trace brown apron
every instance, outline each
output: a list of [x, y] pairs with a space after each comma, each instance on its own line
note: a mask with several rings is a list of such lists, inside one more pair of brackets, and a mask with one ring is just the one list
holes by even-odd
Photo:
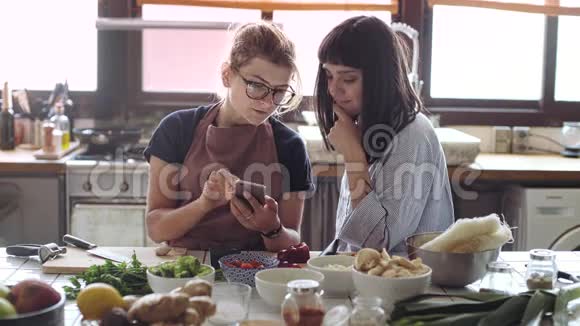
[[[279, 201], [282, 194], [282, 170], [279, 165], [275, 142], [271, 124], [267, 121], [259, 126], [245, 125], [221, 128], [214, 125], [220, 106], [219, 104], [211, 108], [197, 125], [192, 143], [184, 160], [181, 172], [179, 187], [180, 191], [192, 194], [189, 199], [181, 202], [181, 207], [200, 197], [205, 182], [211, 172], [224, 167], [238, 177], [244, 180], [266, 185], [268, 195]], [[173, 246], [186, 247], [190, 249], [205, 250], [215, 248], [233, 248], [245, 250], [264, 250], [264, 244], [259, 232], [249, 230], [242, 226], [231, 213], [229, 204], [219, 207], [210, 212], [181, 238], [168, 242]]]

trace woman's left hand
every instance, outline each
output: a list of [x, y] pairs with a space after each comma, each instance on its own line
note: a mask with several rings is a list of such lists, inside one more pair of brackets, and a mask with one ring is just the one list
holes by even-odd
[[245, 190], [244, 195], [252, 207], [248, 207], [242, 200], [234, 196], [230, 202], [230, 209], [232, 213], [236, 218], [245, 228], [263, 233], [267, 233], [278, 228], [280, 226], [281, 222], [278, 215], [278, 203], [272, 198], [266, 195], [264, 205], [260, 204], [257, 199]]
[[343, 111], [344, 110], [335, 104], [333, 109], [338, 119], [335, 122], [328, 135], [328, 139], [335, 149], [344, 156], [347, 161], [358, 161], [365, 158], [364, 151], [361, 144], [361, 134], [358, 127], [350, 116]]

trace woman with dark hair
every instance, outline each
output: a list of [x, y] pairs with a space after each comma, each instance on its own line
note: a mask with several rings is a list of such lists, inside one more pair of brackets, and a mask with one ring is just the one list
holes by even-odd
[[359, 16], [348, 19], [333, 29], [323, 40], [318, 51], [319, 65], [316, 89], [316, 115], [326, 147], [333, 148], [345, 158], [345, 173], [342, 179], [336, 222], [336, 236], [340, 241], [339, 250], [355, 250], [365, 247], [384, 248], [394, 252], [405, 252], [404, 238], [415, 233], [444, 230], [454, 221], [453, 206], [445, 159], [440, 143], [428, 118], [421, 112], [423, 105], [408, 78], [408, 67], [402, 42], [390, 27], [376, 17]]

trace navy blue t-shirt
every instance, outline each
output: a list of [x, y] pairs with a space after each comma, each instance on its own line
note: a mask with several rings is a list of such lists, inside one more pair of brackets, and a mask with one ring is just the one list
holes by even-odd
[[[197, 124], [209, 110], [212, 106], [202, 106], [197, 108], [175, 111], [163, 118], [153, 135], [144, 153], [145, 157], [149, 162], [151, 154], [168, 163], [182, 164], [192, 143]], [[290, 192], [305, 191], [313, 191], [314, 187], [311, 177], [311, 168], [304, 142], [297, 133], [272, 116], [269, 120], [273, 130], [279, 163], [285, 167], [289, 173]]]

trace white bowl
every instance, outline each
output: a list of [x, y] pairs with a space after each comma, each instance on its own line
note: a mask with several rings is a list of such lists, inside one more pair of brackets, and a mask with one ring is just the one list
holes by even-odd
[[256, 289], [261, 298], [270, 305], [280, 307], [287, 292], [287, 283], [294, 280], [304, 279], [317, 281], [322, 284], [325, 276], [319, 272], [307, 269], [291, 268], [276, 268], [259, 271], [255, 276]]
[[355, 288], [361, 296], [369, 297], [374, 296], [382, 298], [384, 304], [392, 304], [398, 301], [406, 299], [426, 292], [430, 285], [432, 270], [429, 268], [428, 272], [424, 274], [415, 276], [400, 278], [388, 278], [366, 274], [357, 270], [353, 266], [352, 275]]
[[209, 265], [203, 264], [201, 265], [211, 269], [211, 273], [201, 276], [192, 277], [188, 278], [171, 278], [154, 275], [147, 269], [147, 277], [149, 285], [154, 293], [168, 293], [175, 289], [179, 287], [183, 287], [188, 281], [196, 279], [202, 279], [207, 281], [213, 284], [215, 280], [215, 269]]
[[[331, 255], [329, 256], [322, 256], [314, 257], [308, 260], [307, 265], [308, 268], [319, 272], [323, 274], [325, 278], [321, 285], [325, 292], [325, 294], [340, 296], [347, 296], [354, 291], [354, 287], [351, 268], [354, 264], [355, 259], [353, 256], [341, 255]], [[347, 267], [343, 270], [335, 270], [327, 268], [325, 267], [329, 265], [339, 265]]]

